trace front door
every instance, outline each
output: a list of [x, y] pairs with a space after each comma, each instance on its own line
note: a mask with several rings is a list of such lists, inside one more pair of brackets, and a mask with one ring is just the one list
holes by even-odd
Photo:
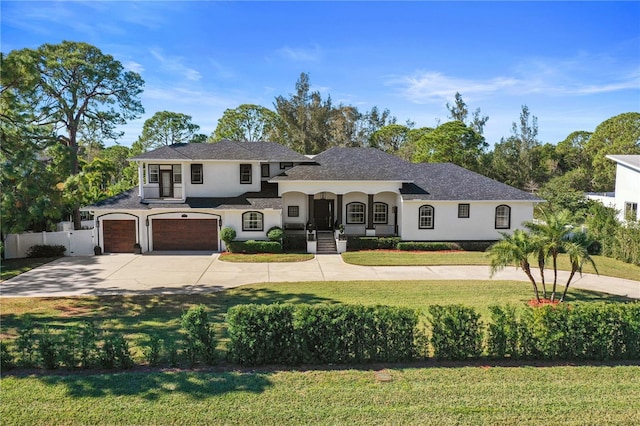
[[173, 198], [173, 175], [172, 170], [160, 170], [160, 198]]
[[314, 219], [316, 226], [316, 230], [329, 230], [333, 229], [334, 217], [334, 200], [327, 200], [319, 199], [314, 201]]

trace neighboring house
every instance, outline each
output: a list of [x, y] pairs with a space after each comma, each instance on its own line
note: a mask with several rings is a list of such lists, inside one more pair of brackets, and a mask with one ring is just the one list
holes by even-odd
[[606, 157], [616, 162], [616, 170], [615, 191], [612, 193], [591, 193], [587, 195], [588, 198], [602, 202], [605, 206], [615, 208], [618, 212], [618, 218], [622, 221], [629, 219], [636, 220], [640, 218], [638, 214], [638, 206], [640, 203], [640, 155], [607, 155]]
[[533, 206], [542, 200], [532, 195], [452, 164], [414, 164], [372, 148], [333, 148], [315, 156], [305, 156], [273, 142], [236, 142], [225, 140], [211, 144], [182, 144], [163, 147], [132, 158], [139, 166], [139, 187], [82, 209], [94, 213], [100, 244], [105, 252], [131, 252], [135, 243], [139, 244], [143, 252], [158, 250], [222, 250], [219, 229], [229, 226], [235, 229], [238, 240], [265, 239], [267, 231], [274, 226], [280, 226], [287, 232], [303, 233], [306, 225], [312, 221], [319, 232], [332, 230], [344, 223], [346, 235], [396, 236], [409, 241], [483, 241], [500, 239], [500, 232], [511, 232], [533, 217]]

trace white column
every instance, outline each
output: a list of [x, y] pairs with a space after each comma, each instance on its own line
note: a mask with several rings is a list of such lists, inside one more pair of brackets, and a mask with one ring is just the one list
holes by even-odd
[[144, 184], [144, 172], [143, 174], [144, 163], [142, 162], [138, 162], [138, 169], [139, 189], [139, 197], [144, 198], [143, 186]]

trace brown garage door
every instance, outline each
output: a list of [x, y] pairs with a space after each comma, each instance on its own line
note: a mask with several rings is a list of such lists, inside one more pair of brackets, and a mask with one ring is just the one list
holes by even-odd
[[218, 251], [218, 221], [215, 219], [154, 219], [152, 222], [153, 250], [207, 250]]
[[104, 251], [108, 253], [114, 253], [118, 252], [125, 253], [134, 251], [134, 245], [136, 242], [136, 224], [135, 220], [102, 220], [104, 243]]

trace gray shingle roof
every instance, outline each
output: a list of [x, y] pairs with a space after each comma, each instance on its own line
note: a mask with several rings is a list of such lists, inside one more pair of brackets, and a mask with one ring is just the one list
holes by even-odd
[[294, 151], [287, 147], [275, 142], [238, 142], [227, 140], [222, 140], [215, 143], [203, 143], [177, 144], [161, 147], [134, 157], [130, 160], [176, 160], [180, 161], [189, 160], [231, 160], [301, 162], [310, 161], [307, 157]]
[[248, 192], [236, 197], [187, 197], [184, 203], [152, 202], [142, 202], [142, 200], [138, 195], [138, 187], [134, 188], [84, 208], [83, 210], [137, 210], [170, 209], [182, 210], [187, 209], [199, 209], [203, 208], [225, 210], [242, 209], [240, 210], [255, 209], [282, 209], [282, 199], [278, 197], [276, 184], [265, 184], [260, 192]]
[[397, 157], [374, 148], [345, 148], [335, 147], [315, 156], [312, 160], [317, 164], [302, 164], [289, 169], [283, 174], [273, 178], [273, 181], [302, 180], [312, 181], [317, 180], [339, 180], [400, 181], [412, 181], [412, 171], [411, 164]]
[[404, 183], [400, 191], [404, 200], [479, 200], [507, 200], [544, 201], [534, 195], [489, 178], [451, 163], [423, 163], [419, 164], [412, 164], [414, 171], [413, 183]]

